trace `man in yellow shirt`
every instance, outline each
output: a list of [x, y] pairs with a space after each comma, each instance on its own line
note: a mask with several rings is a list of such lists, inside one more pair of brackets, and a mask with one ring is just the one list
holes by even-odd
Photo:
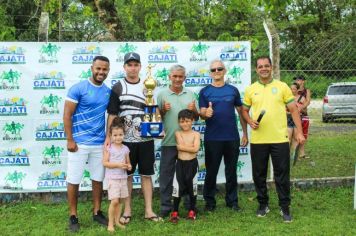
[[[287, 84], [278, 80], [272, 79], [272, 64], [269, 57], [264, 56], [257, 59], [256, 64], [256, 70], [259, 80], [246, 88], [243, 103], [243, 117], [252, 129], [251, 136], [251, 154], [253, 178], [259, 204], [256, 214], [259, 217], [264, 217], [269, 212], [267, 186], [266, 182], [269, 156], [271, 155], [274, 172], [274, 177], [279, 200], [279, 204], [284, 222], [291, 222], [292, 218], [289, 208], [291, 200], [290, 197], [290, 164], [289, 143], [287, 129], [287, 124], [286, 107], [288, 108], [297, 127], [296, 138], [299, 144], [304, 142], [304, 137], [302, 133], [301, 120], [291, 91]], [[249, 112], [251, 108], [251, 117]], [[261, 113], [263, 115], [261, 120]]]

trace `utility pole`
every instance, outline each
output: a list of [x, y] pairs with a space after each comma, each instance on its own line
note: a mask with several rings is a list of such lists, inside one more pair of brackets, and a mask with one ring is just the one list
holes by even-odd
[[59, 21], [58, 26], [58, 41], [60, 42], [62, 39], [62, 0], [58, 0], [59, 7], [58, 18], [59, 18], [58, 23]]
[[48, 38], [49, 20], [49, 16], [48, 12], [45, 12], [45, 8], [47, 1], [48, 0], [42, 0], [41, 3], [41, 14], [39, 23], [38, 34], [38, 41], [41, 42], [48, 42]]
[[272, 61], [273, 71], [273, 78], [279, 80], [280, 80], [280, 41], [278, 33], [276, 28], [272, 19], [268, 18], [263, 23], [264, 28], [266, 32], [268, 39], [269, 39], [270, 55]]

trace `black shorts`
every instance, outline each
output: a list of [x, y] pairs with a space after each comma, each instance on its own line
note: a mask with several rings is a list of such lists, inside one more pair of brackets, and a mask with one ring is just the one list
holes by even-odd
[[131, 143], [124, 142], [124, 146], [125, 145], [129, 148], [130, 152], [129, 156], [132, 167], [132, 170], [127, 172], [128, 175], [131, 175], [135, 172], [137, 164], [138, 166], [138, 173], [141, 175], [154, 175], [154, 165], [155, 161], [154, 152], [154, 140], [149, 140], [151, 141]]
[[296, 126], [293, 120], [291, 115], [289, 113], [287, 116], [287, 124], [288, 128], [296, 128]]
[[197, 180], [198, 166], [198, 162], [197, 158], [195, 158], [191, 160], [183, 160], [177, 159], [175, 171], [175, 177], [173, 181], [173, 191], [172, 195], [175, 197], [180, 197], [186, 194], [193, 196], [197, 195]]

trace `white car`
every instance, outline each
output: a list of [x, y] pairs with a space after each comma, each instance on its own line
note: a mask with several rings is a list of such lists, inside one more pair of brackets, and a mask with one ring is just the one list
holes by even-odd
[[356, 118], [356, 82], [340, 82], [338, 83], [332, 83], [328, 88], [325, 96], [323, 100], [322, 113], [322, 121], [327, 122], [336, 118], [348, 118], [352, 117]]

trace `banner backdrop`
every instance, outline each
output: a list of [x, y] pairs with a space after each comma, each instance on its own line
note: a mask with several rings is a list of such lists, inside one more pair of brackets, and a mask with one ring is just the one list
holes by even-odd
[[[90, 66], [94, 57], [98, 55], [108, 56], [111, 63], [109, 76], [105, 82], [109, 87], [125, 77], [125, 73], [123, 69], [123, 58], [126, 52], [136, 51], [141, 55], [142, 67], [140, 75], [141, 79], [146, 79], [146, 68], [149, 63], [154, 66], [152, 71], [158, 85], [154, 92], [156, 96], [160, 89], [169, 85], [169, 68], [175, 64], [180, 64], [186, 67], [187, 75], [184, 85], [196, 93], [197, 98], [200, 89], [213, 81], [209, 76], [209, 63], [214, 59], [222, 59], [227, 66], [226, 82], [236, 86], [243, 97], [244, 89], [251, 83], [251, 49], [250, 42], [147, 42], [103, 43], [44, 43], [0, 42], [0, 177], [0, 192], [31, 192], [66, 191], [66, 172], [67, 158], [66, 143], [62, 117], [65, 98], [68, 90], [75, 83], [90, 78], [91, 74]], [[237, 168], [239, 181], [252, 181], [251, 166], [249, 147], [240, 149], [240, 156]], [[155, 166], [156, 173], [153, 179], [154, 185], [158, 186], [160, 158], [160, 141], [156, 139]], [[200, 170], [199, 175], [199, 183], [203, 183], [205, 175], [204, 148], [202, 143], [198, 156]], [[86, 170], [80, 186], [81, 190], [91, 190], [90, 173]], [[200, 120], [192, 127], [203, 135], [205, 130], [205, 122]], [[223, 162], [218, 175], [218, 183], [225, 182], [223, 167]], [[134, 186], [140, 187], [140, 175], [134, 175]], [[240, 134], [242, 128], [238, 123]]]

